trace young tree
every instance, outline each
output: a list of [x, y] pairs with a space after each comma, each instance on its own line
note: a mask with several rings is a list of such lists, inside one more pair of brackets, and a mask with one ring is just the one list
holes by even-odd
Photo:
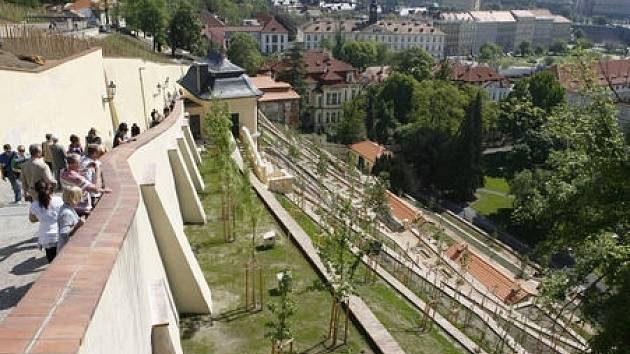
[[193, 51], [200, 45], [201, 37], [201, 26], [198, 18], [194, 15], [191, 7], [185, 2], [181, 2], [172, 17], [168, 29], [167, 42], [171, 48], [172, 54], [174, 56], [177, 48]]
[[364, 120], [366, 115], [365, 108], [364, 110], [366, 100], [364, 96], [360, 96], [343, 104], [343, 119], [335, 127], [335, 138], [339, 143], [348, 145], [365, 139], [366, 133]]
[[269, 303], [268, 307], [274, 318], [265, 324], [269, 331], [264, 335], [272, 340], [272, 354], [277, 354], [282, 353], [285, 342], [293, 338], [293, 332], [291, 328], [291, 318], [294, 314], [296, 309], [295, 301], [292, 294], [292, 274], [287, 268], [282, 271], [282, 277], [279, 282], [278, 291], [279, 300], [276, 302]]
[[386, 172], [382, 172], [379, 176], [375, 178], [374, 182], [369, 184], [365, 189], [366, 202], [366, 206], [373, 210], [376, 214], [386, 218], [390, 215], [390, 210], [388, 202], [387, 193], [389, 186], [389, 174]]
[[347, 342], [349, 317], [347, 312], [349, 296], [355, 293], [357, 280], [355, 276], [365, 251], [360, 249], [356, 252], [350, 252], [351, 249], [357, 247], [360, 236], [355, 230], [359, 226], [360, 215], [353, 205], [352, 199], [356, 196], [352, 187], [349, 194], [342, 198], [337, 194], [330, 197], [331, 202], [328, 206], [328, 211], [320, 210], [320, 216], [327, 227], [327, 234], [319, 251], [320, 255], [330, 277], [329, 285], [332, 295], [331, 314], [328, 338], [331, 342], [331, 346], [336, 346], [338, 342], [342, 309], [346, 308], [343, 343]]
[[290, 83], [293, 88], [300, 96], [300, 115], [302, 127], [305, 130], [310, 130], [312, 123], [307, 121], [305, 108], [307, 107], [306, 101], [308, 97], [307, 88], [305, 81], [306, 75], [306, 67], [304, 61], [304, 57], [302, 44], [298, 42], [294, 42], [294, 45], [288, 50], [288, 69], [279, 72], [277, 76], [278, 80]]
[[231, 122], [228, 109], [226, 103], [213, 102], [210, 111], [204, 121], [204, 137], [208, 139], [212, 147], [210, 150], [216, 162], [221, 179], [221, 201], [222, 214], [224, 237], [227, 243], [233, 241], [234, 236], [231, 219], [234, 216], [233, 209], [235, 205], [232, 200], [233, 190], [233, 181], [235, 177], [235, 167], [231, 155], [235, 148], [231, 136]]
[[567, 43], [563, 41], [559, 40], [555, 40], [551, 45], [549, 49], [555, 54], [563, 54], [567, 52]]
[[419, 47], [406, 49], [398, 53], [395, 59], [396, 63], [395, 70], [405, 74], [410, 75], [419, 81], [428, 80], [432, 77], [432, 72], [434, 65], [433, 57], [425, 50]]
[[230, 61], [246, 70], [249, 75], [256, 75], [258, 72], [263, 61], [262, 55], [259, 50], [258, 44], [252, 36], [246, 33], [235, 33], [230, 36], [229, 45], [227, 52], [227, 55]]

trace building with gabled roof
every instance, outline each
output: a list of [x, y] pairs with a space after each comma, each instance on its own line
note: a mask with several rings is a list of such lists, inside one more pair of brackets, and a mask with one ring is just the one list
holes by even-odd
[[[358, 96], [362, 88], [358, 70], [350, 64], [334, 58], [327, 52], [320, 50], [312, 50], [304, 53], [304, 61], [306, 72], [305, 80], [307, 88], [307, 98], [302, 102], [306, 104], [305, 110], [310, 119], [305, 123], [310, 124], [315, 131], [321, 132], [328, 131], [343, 119], [343, 104]], [[263, 67], [260, 74], [269, 74], [275, 78], [282, 72], [288, 70], [291, 63], [286, 59]]]
[[259, 50], [264, 54], [269, 54], [282, 52], [289, 48], [289, 32], [275, 17], [267, 15], [261, 15], [256, 19], [244, 20], [243, 25], [237, 26], [232, 26], [226, 25], [212, 14], [202, 14], [203, 26], [202, 34], [210, 41], [221, 48], [228, 49], [230, 37], [236, 33], [246, 33], [250, 35], [255, 39], [259, 46]]
[[357, 168], [369, 175], [376, 162], [376, 160], [384, 155], [391, 155], [391, 151], [377, 143], [369, 140], [365, 140], [353, 144], [349, 146], [349, 150], [351, 159], [356, 162]]
[[451, 65], [451, 74], [450, 79], [461, 84], [467, 84], [482, 87], [488, 94], [490, 99], [496, 102], [507, 96], [513, 90], [513, 84], [502, 76], [493, 68], [485, 64], [471, 64], [459, 62], [456, 62]]
[[258, 109], [257, 100], [264, 94], [254, 84], [242, 68], [231, 63], [222, 53], [212, 52], [207, 57], [197, 60], [191, 65], [186, 73], [178, 82], [187, 92], [184, 96], [186, 108], [190, 115], [191, 130], [201, 131], [202, 120], [210, 111], [210, 106], [216, 102], [226, 102], [231, 115], [233, 132], [238, 136], [240, 127], [245, 126], [254, 134], [257, 130], [257, 115]]
[[259, 75], [251, 78], [252, 82], [263, 94], [258, 100], [258, 108], [269, 120], [288, 125], [296, 129], [299, 124], [299, 113], [300, 95], [292, 89], [291, 85], [285, 82], [274, 80], [271, 76], [265, 75]]

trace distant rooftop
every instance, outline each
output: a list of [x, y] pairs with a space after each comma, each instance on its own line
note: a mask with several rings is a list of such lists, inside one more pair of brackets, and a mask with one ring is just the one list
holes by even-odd
[[470, 14], [476, 21], [481, 22], [515, 22], [515, 19], [509, 11], [471, 11]]

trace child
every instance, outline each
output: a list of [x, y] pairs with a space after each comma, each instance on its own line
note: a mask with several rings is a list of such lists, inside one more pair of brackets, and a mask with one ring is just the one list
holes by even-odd
[[80, 218], [74, 208], [81, 202], [83, 194], [81, 188], [74, 186], [69, 186], [64, 188], [62, 198], [64, 203], [59, 212], [57, 222], [59, 235], [57, 243], [57, 253], [59, 253], [69, 239], [84, 222], [84, 217]]
[[37, 194], [37, 200], [31, 204], [29, 212], [29, 220], [34, 223], [39, 222], [38, 240], [39, 246], [45, 250], [47, 260], [50, 264], [56, 256], [58, 236], [58, 225], [57, 221], [60, 209], [63, 204], [61, 198], [52, 195], [53, 185], [40, 180], [34, 184], [35, 190]]

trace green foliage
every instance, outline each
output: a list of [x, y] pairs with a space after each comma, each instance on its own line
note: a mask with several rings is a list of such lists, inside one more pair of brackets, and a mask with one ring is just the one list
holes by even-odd
[[254, 38], [247, 33], [235, 33], [230, 36], [229, 47], [227, 53], [228, 58], [235, 64], [243, 68], [250, 75], [256, 75], [258, 72], [263, 61], [263, 59], [258, 47], [258, 44]]
[[607, 19], [603, 16], [594, 16], [592, 19], [592, 23], [596, 25], [605, 25], [608, 23]]
[[169, 27], [167, 40], [172, 50], [172, 54], [174, 55], [176, 49], [179, 48], [191, 51], [198, 51], [201, 45], [201, 39], [200, 35], [201, 31], [201, 26], [198, 18], [194, 15], [191, 7], [187, 3], [183, 2], [179, 4], [179, 5], [169, 24]]
[[418, 83], [413, 77], [407, 74], [394, 73], [383, 84], [378, 95], [378, 100], [385, 102], [391, 102], [391, 107], [380, 106], [381, 110], [379, 113], [383, 114], [382, 119], [388, 118], [385, 110], [391, 108], [396, 122], [404, 124], [409, 122], [409, 114], [413, 107], [412, 105], [414, 100], [413, 96], [416, 91], [416, 87]]
[[210, 12], [217, 15], [228, 23], [235, 25], [240, 25], [243, 19], [252, 18], [261, 13], [266, 13], [268, 9], [266, 1], [262, 0], [198, 0], [200, 3], [200, 7], [205, 7]]
[[483, 173], [481, 167], [481, 157], [483, 150], [482, 144], [483, 122], [483, 96], [481, 92], [478, 92], [475, 98], [469, 105], [466, 110], [466, 114], [464, 120], [461, 125], [458, 140], [458, 173], [453, 179], [453, 197], [459, 200], [464, 200], [472, 197], [477, 189], [483, 185]]
[[270, 338], [275, 342], [281, 343], [293, 337], [293, 332], [291, 328], [291, 318], [295, 313], [296, 308], [295, 301], [292, 295], [292, 283], [293, 281], [291, 273], [288, 269], [282, 270], [282, 277], [279, 282], [279, 285], [277, 290], [279, 298], [276, 302], [272, 302], [267, 306], [273, 316], [272, 320], [266, 323], [266, 327], [270, 330], [264, 335], [269, 338]]
[[480, 62], [488, 63], [494, 65], [498, 62], [503, 53], [502, 48], [497, 45], [498, 44], [492, 43], [485, 43], [480, 47], [479, 58]]
[[366, 201], [366, 205], [376, 213], [379, 215], [386, 217], [390, 215], [390, 210], [387, 197], [387, 192], [390, 186], [389, 181], [389, 174], [386, 172], [381, 172], [365, 189]]
[[[576, 263], [575, 267], [549, 273], [543, 287], [544, 294], [553, 299], [570, 302], [580, 298], [579, 308], [586, 318], [599, 324], [600, 331], [592, 340], [591, 345], [594, 353], [624, 353], [630, 344], [625, 334], [628, 320], [618, 314], [628, 309], [628, 289], [630, 285], [630, 246], [627, 239], [630, 234], [630, 208], [627, 197], [630, 193], [630, 152], [625, 144], [618, 126], [616, 110], [607, 93], [585, 86], [583, 93], [589, 97], [589, 103], [582, 106], [572, 107], [560, 106], [548, 118], [540, 130], [554, 142], [543, 166], [526, 170], [517, 175], [511, 185], [515, 198], [514, 220], [521, 225], [529, 226], [535, 237], [542, 241], [540, 248], [546, 255], [571, 248]], [[591, 63], [579, 54], [575, 59], [578, 67], [589, 67]], [[596, 285], [601, 282], [607, 287], [605, 291], [596, 290]], [[593, 79], [583, 78], [586, 83]]]
[[567, 44], [566, 42], [559, 40], [555, 40], [551, 45], [549, 49], [555, 54], [562, 54], [566, 53], [568, 49]]
[[395, 58], [395, 70], [402, 73], [410, 75], [418, 81], [429, 80], [432, 76], [432, 72], [434, 64], [434, 61], [431, 55], [425, 50], [419, 47], [415, 47], [400, 51]]
[[352, 100], [344, 103], [343, 108], [343, 119], [335, 127], [335, 138], [339, 143], [348, 145], [365, 139], [366, 136], [364, 120], [366, 114], [365, 109], [365, 104], [366, 100], [364, 96], [359, 96]]
[[368, 66], [376, 64], [379, 58], [378, 46], [376, 42], [368, 41], [347, 41], [342, 46], [340, 58], [345, 61], [360, 69], [364, 69]]
[[304, 53], [302, 43], [296, 42], [289, 50], [287, 54], [288, 60], [288, 69], [278, 73], [277, 78], [278, 80], [290, 83], [293, 89], [301, 96], [300, 103], [300, 112], [302, 128], [303, 130], [307, 130], [311, 129], [312, 122], [306, 122], [304, 108], [307, 107], [306, 101], [308, 97], [307, 87], [305, 82], [306, 74], [306, 69], [304, 61]]
[[547, 71], [542, 71], [535, 74], [528, 80], [529, 86], [529, 92], [534, 105], [543, 109], [549, 113], [552, 109], [565, 101], [565, 89], [556, 79], [552, 73]]
[[530, 55], [532, 51], [531, 47], [531, 43], [527, 41], [524, 41], [519, 44], [519, 51], [521, 56], [526, 56]]
[[576, 47], [580, 49], [589, 49], [593, 47], [592, 43], [587, 39], [585, 38], [578, 38], [576, 41]]

